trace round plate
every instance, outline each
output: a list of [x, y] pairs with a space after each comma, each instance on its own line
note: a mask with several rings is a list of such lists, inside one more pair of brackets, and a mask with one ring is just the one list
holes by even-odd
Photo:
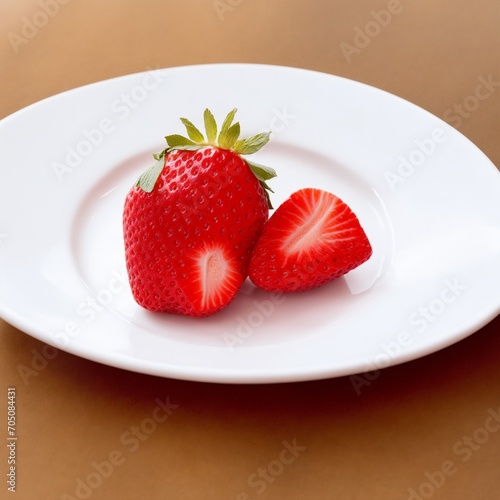
[[[128, 370], [181, 379], [229, 383], [267, 383], [318, 379], [369, 371], [423, 356], [460, 340], [493, 319], [500, 312], [500, 175], [492, 163], [466, 138], [438, 118], [400, 98], [358, 82], [306, 70], [263, 65], [223, 64], [150, 70], [89, 85], [45, 99], [2, 120], [0, 129], [2, 181], [0, 185], [0, 314], [8, 322], [44, 342], [83, 357]], [[178, 117], [184, 116], [201, 126], [203, 109], [209, 107], [219, 121], [236, 106], [244, 137], [271, 128], [272, 141], [254, 156], [256, 161], [276, 168], [279, 177], [271, 181], [276, 207], [294, 191], [307, 186], [327, 189], [342, 198], [358, 216], [375, 250], [370, 260], [341, 279], [307, 293], [271, 294], [255, 288], [248, 280], [232, 304], [220, 313], [204, 319], [149, 313], [135, 304], [128, 285], [124, 262], [121, 217], [125, 195], [156, 152], [164, 148], [164, 135], [184, 131]]]

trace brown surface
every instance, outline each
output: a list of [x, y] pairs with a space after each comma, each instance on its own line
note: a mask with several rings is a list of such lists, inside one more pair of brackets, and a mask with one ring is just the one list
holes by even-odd
[[[45, 345], [0, 321], [2, 395], [0, 409], [3, 416], [8, 386], [17, 387], [18, 449], [17, 499], [89, 498], [93, 499], [337, 499], [376, 500], [409, 499], [412, 487], [425, 499], [500, 499], [500, 428], [494, 416], [500, 420], [500, 341], [499, 318], [463, 342], [428, 357], [385, 370], [357, 395], [349, 377], [309, 383], [265, 386], [225, 386], [162, 379], [118, 370], [60, 352], [53, 360], [39, 361]], [[453, 106], [470, 102], [480, 76], [499, 82], [500, 8], [497, 0], [365, 0], [361, 1], [321, 0], [88, 0], [84, 2], [55, 0], [1, 0], [1, 70], [0, 118], [52, 94], [94, 81], [155, 67], [214, 62], [259, 62], [310, 68], [363, 81], [401, 96], [450, 121], [500, 166], [500, 87], [496, 86], [479, 107], [459, 119]], [[377, 11], [390, 8], [395, 12], [388, 24], [348, 61], [341, 44], [354, 44], [355, 27], [364, 28]], [[27, 19], [43, 24], [17, 45]], [[157, 399], [179, 405], [176, 409], [159, 410]], [[0, 454], [2, 476], [7, 472], [7, 449]], [[22, 367], [34, 367], [36, 374], [22, 380]], [[98, 474], [93, 464], [113, 461]], [[77, 488], [80, 481], [90, 481], [94, 489]], [[50, 3], [51, 18], [39, 13]], [[10, 498], [3, 481], [0, 498]], [[218, 3], [225, 12], [220, 19], [215, 7]], [[284, 444], [297, 445], [293, 455]], [[132, 435], [140, 426], [147, 434]], [[1, 437], [6, 435], [4, 416]]]

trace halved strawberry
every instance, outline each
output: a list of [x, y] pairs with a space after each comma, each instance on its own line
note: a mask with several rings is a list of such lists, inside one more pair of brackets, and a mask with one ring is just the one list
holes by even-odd
[[230, 303], [246, 278], [251, 251], [268, 217], [269, 200], [266, 181], [277, 174], [271, 169], [249, 161], [241, 156], [253, 153], [269, 141], [269, 132], [263, 133], [239, 141], [240, 123], [232, 123], [236, 110], [230, 111], [219, 132], [213, 114], [205, 109], [204, 118], [207, 138], [189, 120], [181, 119], [186, 127], [189, 138], [178, 135], [166, 136], [168, 147], [154, 156], [157, 161], [143, 174], [129, 192], [125, 202], [123, 221], [126, 262], [132, 292], [137, 303], [148, 310], [175, 313], [197, 317], [210, 315], [222, 309]]
[[249, 277], [255, 285], [268, 291], [294, 292], [308, 290], [322, 285], [347, 273], [367, 260], [372, 255], [372, 249], [369, 241], [355, 214], [341, 199], [331, 193], [319, 189], [305, 188], [294, 193], [276, 211], [267, 222], [253, 250], [249, 268]]

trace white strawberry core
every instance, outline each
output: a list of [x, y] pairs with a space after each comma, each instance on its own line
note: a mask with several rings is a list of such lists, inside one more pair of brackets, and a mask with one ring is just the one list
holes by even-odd
[[220, 299], [227, 280], [230, 267], [221, 249], [214, 249], [207, 251], [200, 256], [198, 262], [200, 274], [200, 286], [202, 298], [201, 301], [203, 307], [210, 307]]
[[335, 208], [336, 200], [331, 197], [321, 193], [321, 196], [309, 197], [306, 204], [294, 215], [294, 220], [289, 221], [296, 227], [285, 240], [282, 247], [291, 254], [299, 253], [307, 250], [329, 236], [333, 236], [329, 230], [334, 228], [327, 228], [331, 218], [331, 215]]
[[296, 205], [296, 209], [290, 219], [290, 225], [294, 228], [283, 241], [282, 249], [290, 255], [300, 255], [314, 247], [318, 248], [323, 246], [332, 245], [341, 241], [352, 239], [351, 230], [351, 221], [342, 217], [348, 208], [342, 205], [337, 197], [325, 191], [311, 190], [308, 197], [301, 198], [300, 203]]

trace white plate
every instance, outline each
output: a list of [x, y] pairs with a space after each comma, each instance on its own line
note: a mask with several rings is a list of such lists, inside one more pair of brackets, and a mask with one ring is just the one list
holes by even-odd
[[[435, 116], [401, 99], [369, 86], [327, 74], [274, 66], [231, 64], [196, 66], [147, 71], [93, 84], [54, 96], [19, 111], [1, 122], [0, 245], [0, 315], [13, 325], [44, 342], [89, 359], [130, 370], [179, 379], [231, 383], [264, 383], [319, 379], [368, 371], [419, 357], [461, 340], [494, 318], [500, 311], [500, 173], [471, 142]], [[121, 221], [124, 196], [138, 176], [151, 161], [151, 154], [163, 148], [163, 135], [182, 131], [181, 115], [200, 124], [204, 107], [209, 107], [220, 121], [231, 108], [236, 107], [244, 136], [269, 128], [273, 131], [271, 142], [254, 159], [275, 168], [280, 176], [273, 181], [275, 207], [300, 187], [312, 186], [330, 190], [345, 200], [358, 215], [374, 247], [372, 259], [346, 276], [312, 292], [288, 295], [270, 295], [246, 283], [235, 301], [222, 313], [203, 319], [148, 313], [134, 303], [125, 276]]]

